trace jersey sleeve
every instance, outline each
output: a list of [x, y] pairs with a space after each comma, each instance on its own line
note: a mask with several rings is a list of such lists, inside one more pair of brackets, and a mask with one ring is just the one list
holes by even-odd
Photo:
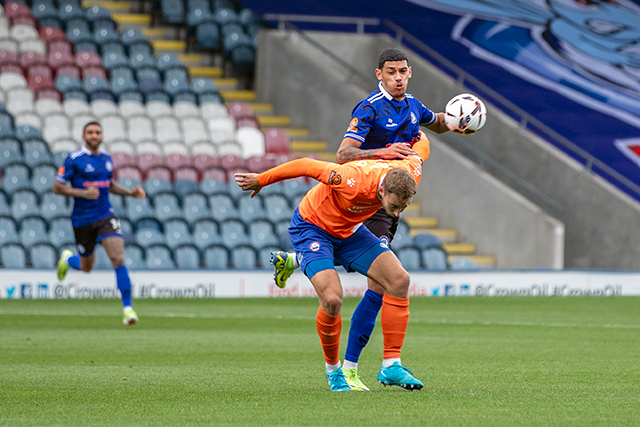
[[419, 103], [420, 113], [420, 125], [425, 126], [427, 126], [433, 124], [436, 120], [436, 113], [426, 107], [421, 103]]
[[75, 172], [75, 167], [72, 157], [68, 155], [63, 165], [59, 168], [55, 179], [60, 182], [64, 184], [72, 179]]
[[334, 163], [305, 158], [301, 158], [283, 164], [270, 169], [258, 175], [258, 182], [263, 187], [283, 180], [306, 176], [321, 181], [323, 176], [325, 176], [325, 170], [331, 167]]
[[418, 155], [424, 163], [429, 157], [430, 155], [430, 141], [427, 139], [421, 139], [414, 144], [412, 148], [414, 151], [418, 152]]
[[373, 126], [375, 115], [375, 110], [368, 103], [360, 102], [354, 109], [352, 113], [352, 117], [347, 130], [343, 138], [351, 138], [363, 143], [368, 134]]

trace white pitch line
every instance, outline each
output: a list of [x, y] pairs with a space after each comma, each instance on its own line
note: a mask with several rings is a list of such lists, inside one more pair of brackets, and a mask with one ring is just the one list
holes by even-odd
[[[515, 326], [538, 327], [565, 328], [600, 328], [607, 329], [611, 328], [620, 329], [640, 329], [640, 325], [628, 324], [587, 324], [554, 322], [550, 323], [544, 322], [510, 321], [482, 321], [460, 320], [438, 319], [411, 319], [409, 323], [441, 324], [483, 326]], [[176, 313], [169, 312], [165, 313], [146, 313], [141, 317], [162, 318], [190, 318], [223, 319], [227, 318], [238, 319], [260, 319], [291, 320], [315, 320], [315, 316], [265, 316], [235, 315], [199, 313]], [[78, 312], [64, 311], [37, 311], [15, 310], [0, 310], [0, 315], [52, 316], [106, 317], [112, 317], [111, 313]], [[344, 317], [343, 320], [350, 321], [350, 317]]]

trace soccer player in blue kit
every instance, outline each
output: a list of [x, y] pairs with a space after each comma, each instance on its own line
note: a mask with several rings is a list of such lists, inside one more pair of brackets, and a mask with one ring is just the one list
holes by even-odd
[[[413, 143], [419, 139], [421, 125], [436, 133], [443, 133], [449, 130], [444, 121], [444, 113], [434, 113], [414, 97], [406, 92], [408, 81], [411, 77], [412, 71], [405, 53], [399, 49], [392, 48], [381, 51], [378, 61], [378, 67], [375, 71], [379, 84], [377, 89], [367, 98], [355, 106], [349, 126], [336, 155], [339, 165], [354, 160], [383, 159], [399, 159], [418, 154], [411, 148]], [[357, 370], [358, 360], [363, 349], [367, 344], [374, 328], [377, 316], [382, 306], [384, 290], [381, 285], [368, 277], [368, 288], [352, 316], [350, 329], [344, 364], [342, 368], [348, 383], [353, 390], [370, 391], [359, 378]], [[370, 231], [388, 245], [392, 240], [398, 226], [398, 218], [388, 215], [382, 208], [363, 223]], [[278, 286], [283, 287], [294, 270], [299, 266], [295, 254], [282, 251], [273, 252], [272, 261], [276, 269], [275, 280]]]
[[[63, 280], [70, 268], [90, 273], [95, 261], [95, 247], [98, 242], [103, 245], [115, 269], [117, 286], [122, 296], [123, 310], [123, 324], [134, 325], [139, 321], [137, 314], [132, 307], [131, 282], [124, 258], [124, 243], [120, 223], [114, 215], [108, 196], [109, 192], [119, 195], [141, 198], [145, 198], [145, 192], [139, 185], [130, 191], [112, 182], [113, 161], [109, 154], [100, 149], [102, 138], [102, 128], [98, 122], [90, 122], [84, 126], [83, 133], [84, 147], [68, 155], [63, 165], [59, 170], [54, 183], [53, 192], [68, 197], [74, 197], [74, 206], [71, 216], [72, 225], [74, 230], [78, 255], [74, 255], [70, 250], [63, 251], [57, 266], [58, 279]], [[72, 186], [66, 186], [68, 181]]]

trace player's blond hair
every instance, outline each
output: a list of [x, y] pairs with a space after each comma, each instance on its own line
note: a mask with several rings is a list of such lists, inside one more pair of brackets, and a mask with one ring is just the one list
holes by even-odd
[[412, 174], [405, 169], [399, 168], [394, 168], [387, 173], [383, 183], [385, 192], [394, 194], [401, 200], [405, 201], [410, 199], [416, 194], [417, 188], [417, 184]]

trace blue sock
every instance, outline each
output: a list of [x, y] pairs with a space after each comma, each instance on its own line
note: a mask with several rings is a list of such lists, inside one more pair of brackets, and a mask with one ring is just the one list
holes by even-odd
[[374, 328], [377, 316], [382, 306], [383, 295], [367, 289], [362, 299], [356, 308], [352, 316], [347, 347], [345, 356], [345, 360], [356, 363], [358, 362], [361, 352], [367, 344]]
[[71, 255], [73, 256], [69, 257], [67, 261], [69, 266], [74, 269], [76, 270], [80, 270], [80, 257], [77, 255]]
[[131, 283], [127, 268], [125, 265], [123, 265], [115, 269], [117, 285], [120, 291], [122, 298], [123, 307], [131, 306], [132, 302], [131, 291]]

